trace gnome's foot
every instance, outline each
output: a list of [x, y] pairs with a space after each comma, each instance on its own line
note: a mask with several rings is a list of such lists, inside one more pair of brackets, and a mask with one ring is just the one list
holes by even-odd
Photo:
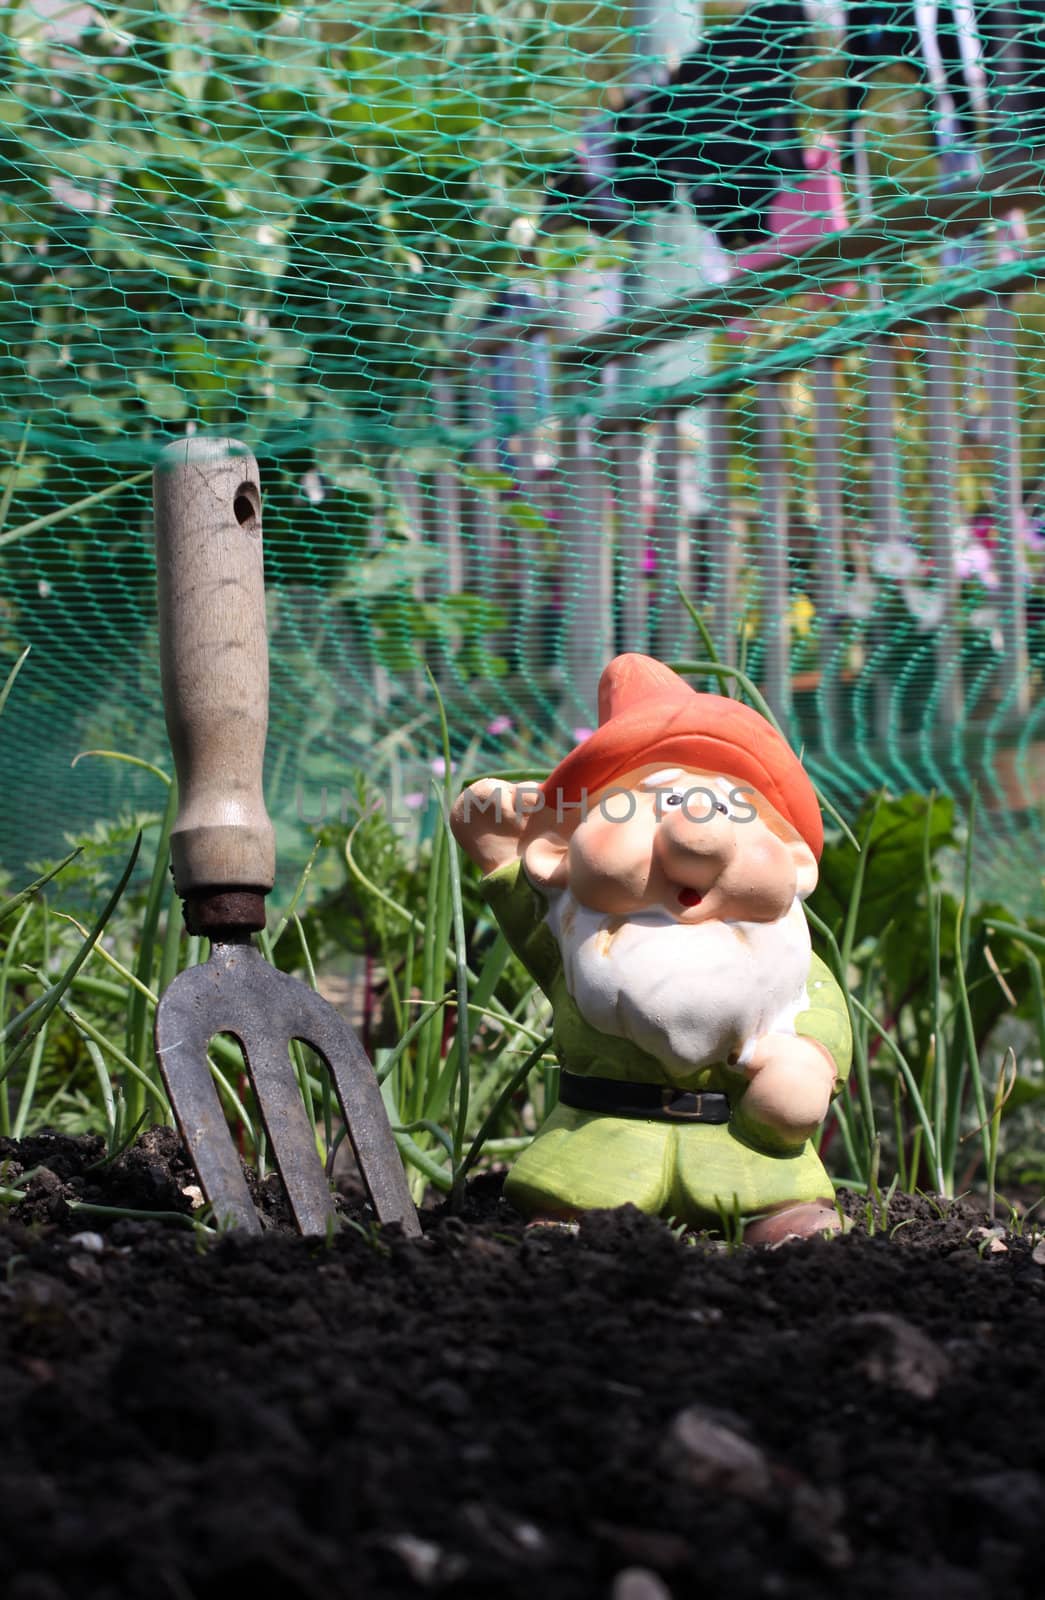
[[754, 1245], [776, 1245], [788, 1239], [803, 1239], [822, 1234], [842, 1232], [843, 1224], [835, 1205], [831, 1201], [824, 1200], [788, 1205], [747, 1224], [744, 1233], [744, 1243]]

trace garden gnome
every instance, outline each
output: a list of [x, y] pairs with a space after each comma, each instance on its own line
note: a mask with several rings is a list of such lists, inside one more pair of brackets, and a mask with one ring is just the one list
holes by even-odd
[[698, 693], [670, 669], [645, 655], [627, 654], [612, 660], [599, 681], [599, 727], [570, 752], [541, 785], [479, 780], [458, 797], [452, 817], [456, 839], [483, 871], [483, 893], [513, 947], [551, 1001], [561, 1073], [559, 1103], [509, 1174], [505, 1192], [517, 1209], [536, 1220], [566, 1219], [588, 1209], [632, 1205], [702, 1229], [742, 1218], [747, 1241], [770, 1243], [839, 1227], [832, 1185], [810, 1141], [850, 1068], [851, 1036], [845, 999], [825, 965], [813, 955], [802, 901], [815, 887], [824, 831], [816, 796], [802, 765], [781, 735], [752, 708], [724, 696]]

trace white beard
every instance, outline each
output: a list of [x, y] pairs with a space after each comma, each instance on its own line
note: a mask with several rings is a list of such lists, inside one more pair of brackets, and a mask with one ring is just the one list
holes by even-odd
[[553, 894], [547, 919], [562, 952], [567, 987], [584, 1020], [598, 1031], [629, 1040], [659, 1061], [669, 1077], [686, 1078], [702, 1067], [738, 1057], [741, 1067], [753, 1042], [768, 1031], [794, 1033], [795, 1018], [808, 1006], [807, 987], [811, 950], [809, 928], [798, 899], [781, 919], [771, 923], [714, 921], [691, 925], [680, 924], [664, 909], [638, 913], [623, 920], [583, 907], [568, 889]]

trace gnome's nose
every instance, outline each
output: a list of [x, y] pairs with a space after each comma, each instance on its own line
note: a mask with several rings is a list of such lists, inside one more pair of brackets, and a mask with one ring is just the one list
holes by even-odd
[[710, 811], [711, 803], [699, 797], [686, 807], [670, 808], [657, 829], [656, 849], [660, 864], [670, 880], [674, 883], [702, 894], [707, 893], [736, 854], [736, 835], [729, 818], [718, 811]]

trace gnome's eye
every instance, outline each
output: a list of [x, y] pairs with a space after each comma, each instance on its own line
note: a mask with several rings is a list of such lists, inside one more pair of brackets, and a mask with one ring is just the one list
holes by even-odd
[[667, 797], [666, 802], [667, 806], [673, 806], [682, 805], [685, 796], [679, 794], [672, 794]]
[[724, 815], [728, 815], [728, 808], [723, 802], [716, 802], [716, 811]]

